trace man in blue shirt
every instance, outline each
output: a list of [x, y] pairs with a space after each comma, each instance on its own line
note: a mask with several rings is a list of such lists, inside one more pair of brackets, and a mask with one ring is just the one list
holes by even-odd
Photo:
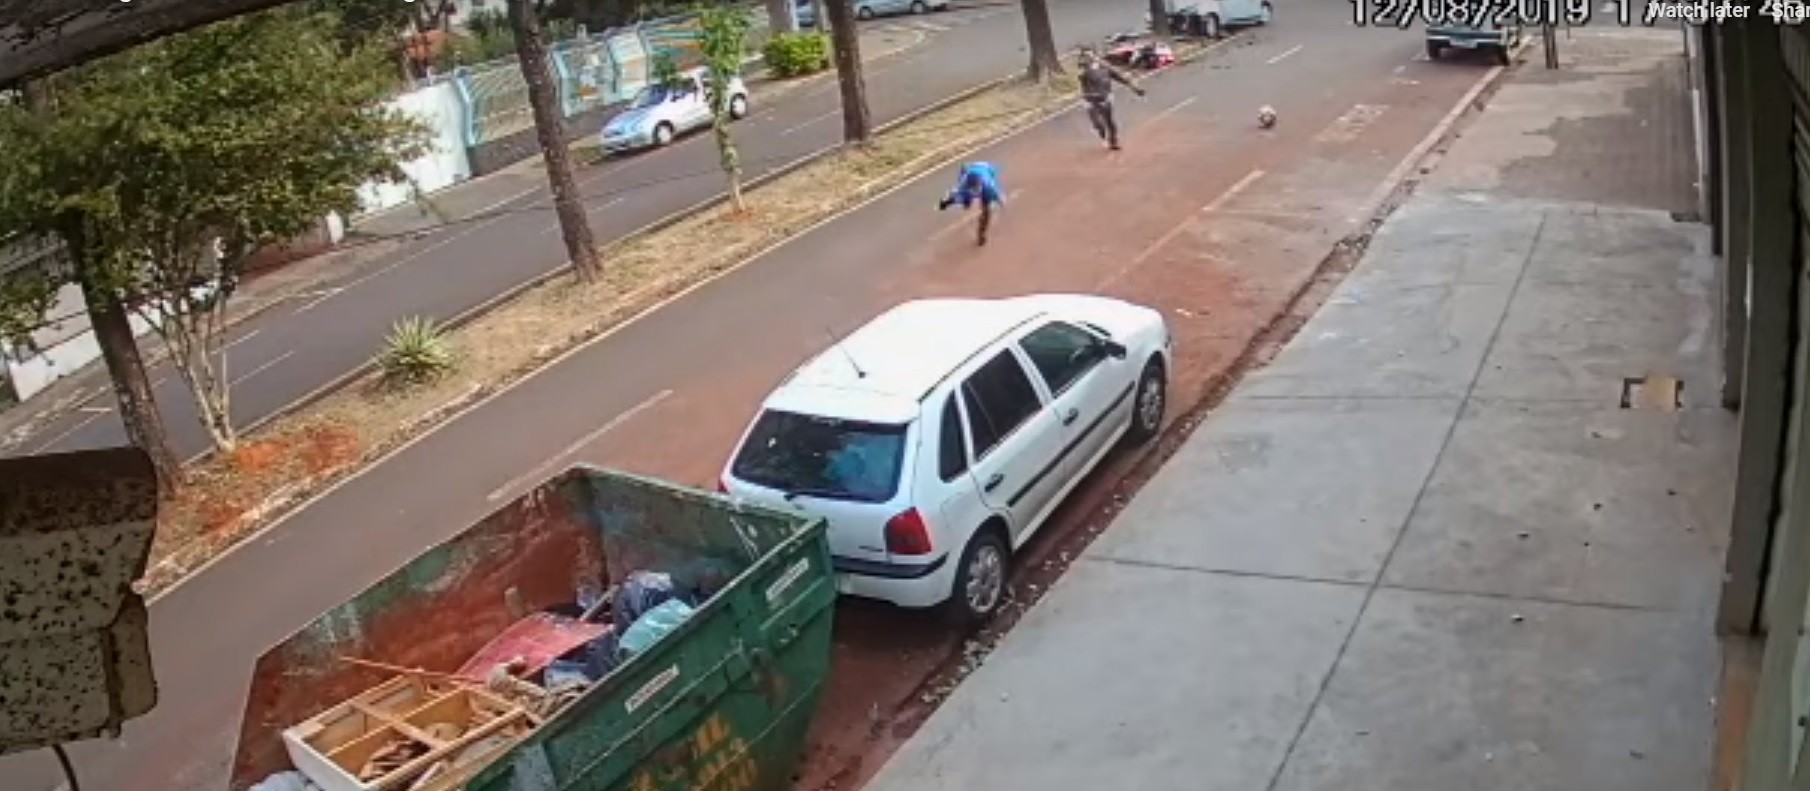
[[956, 185], [938, 204], [939, 211], [945, 210], [958, 202], [965, 210], [978, 201], [981, 210], [978, 234], [978, 244], [985, 246], [993, 207], [1003, 207], [1003, 192], [1000, 186], [997, 169], [993, 164], [985, 162], [971, 162], [963, 165]]

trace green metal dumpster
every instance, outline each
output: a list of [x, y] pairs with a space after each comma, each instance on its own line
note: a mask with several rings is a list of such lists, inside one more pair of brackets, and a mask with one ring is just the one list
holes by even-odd
[[386, 668], [451, 674], [529, 611], [569, 607], [577, 590], [601, 590], [633, 571], [660, 571], [687, 585], [708, 576], [727, 580], [673, 632], [609, 672], [462, 783], [467, 791], [642, 790], [767, 791], [789, 785], [828, 670], [834, 586], [822, 521], [731, 503], [727, 498], [621, 473], [579, 466], [545, 483], [326, 613], [260, 658], [250, 686], [230, 788], [240, 791], [291, 767], [283, 740], [294, 725], [395, 678]]

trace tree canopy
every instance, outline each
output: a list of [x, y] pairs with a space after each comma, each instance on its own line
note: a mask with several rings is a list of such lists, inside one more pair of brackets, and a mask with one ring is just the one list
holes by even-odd
[[[400, 163], [418, 155], [425, 131], [382, 105], [392, 84], [382, 54], [370, 48], [345, 49], [319, 15], [287, 9], [241, 17], [158, 41], [62, 75], [49, 85], [50, 108], [0, 107], [0, 238], [55, 238], [66, 242], [75, 265], [71, 272], [13, 273], [1, 295], [0, 321], [16, 321], [65, 278], [95, 286], [146, 312], [188, 375], [218, 355], [221, 307], [236, 285], [244, 262], [261, 248], [305, 234], [331, 212], [349, 214], [359, 206], [357, 189], [366, 181], [401, 179]], [[224, 410], [224, 382], [219, 382], [217, 403], [201, 405]], [[224, 436], [211, 424], [217, 442], [230, 443], [230, 425]], [[189, 384], [208, 390], [213, 384], [191, 380]]]

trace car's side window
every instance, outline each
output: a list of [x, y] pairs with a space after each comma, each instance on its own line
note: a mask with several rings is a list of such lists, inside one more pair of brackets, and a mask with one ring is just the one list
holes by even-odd
[[1104, 348], [1096, 336], [1077, 326], [1062, 322], [1051, 322], [1026, 335], [1019, 343], [1047, 384], [1052, 394], [1059, 394], [1104, 359]]
[[1040, 399], [1022, 366], [1009, 349], [1001, 352], [978, 369], [962, 384], [962, 394], [971, 424], [975, 459], [983, 458], [1008, 435], [1034, 415], [1041, 407]]
[[968, 470], [968, 463], [967, 443], [960, 411], [954, 393], [945, 402], [941, 418], [939, 437], [939, 476], [943, 482], [950, 482]]

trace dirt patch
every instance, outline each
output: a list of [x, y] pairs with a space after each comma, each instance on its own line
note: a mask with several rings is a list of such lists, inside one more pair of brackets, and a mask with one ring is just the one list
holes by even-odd
[[140, 587], [160, 590], [329, 483], [369, 463], [471, 403], [538, 368], [557, 355], [617, 325], [656, 302], [753, 257], [765, 249], [960, 152], [1046, 117], [1073, 102], [1076, 87], [1071, 77], [1050, 85], [1008, 83], [881, 134], [870, 147], [836, 154], [759, 185], [746, 194], [748, 212], [739, 215], [724, 207], [709, 210], [658, 231], [602, 247], [603, 275], [587, 284], [564, 272], [521, 293], [450, 334], [459, 367], [433, 384], [404, 392], [385, 391], [370, 374], [310, 405], [251, 432], [238, 452], [208, 457], [190, 469], [191, 485], [162, 515], [152, 568]]

